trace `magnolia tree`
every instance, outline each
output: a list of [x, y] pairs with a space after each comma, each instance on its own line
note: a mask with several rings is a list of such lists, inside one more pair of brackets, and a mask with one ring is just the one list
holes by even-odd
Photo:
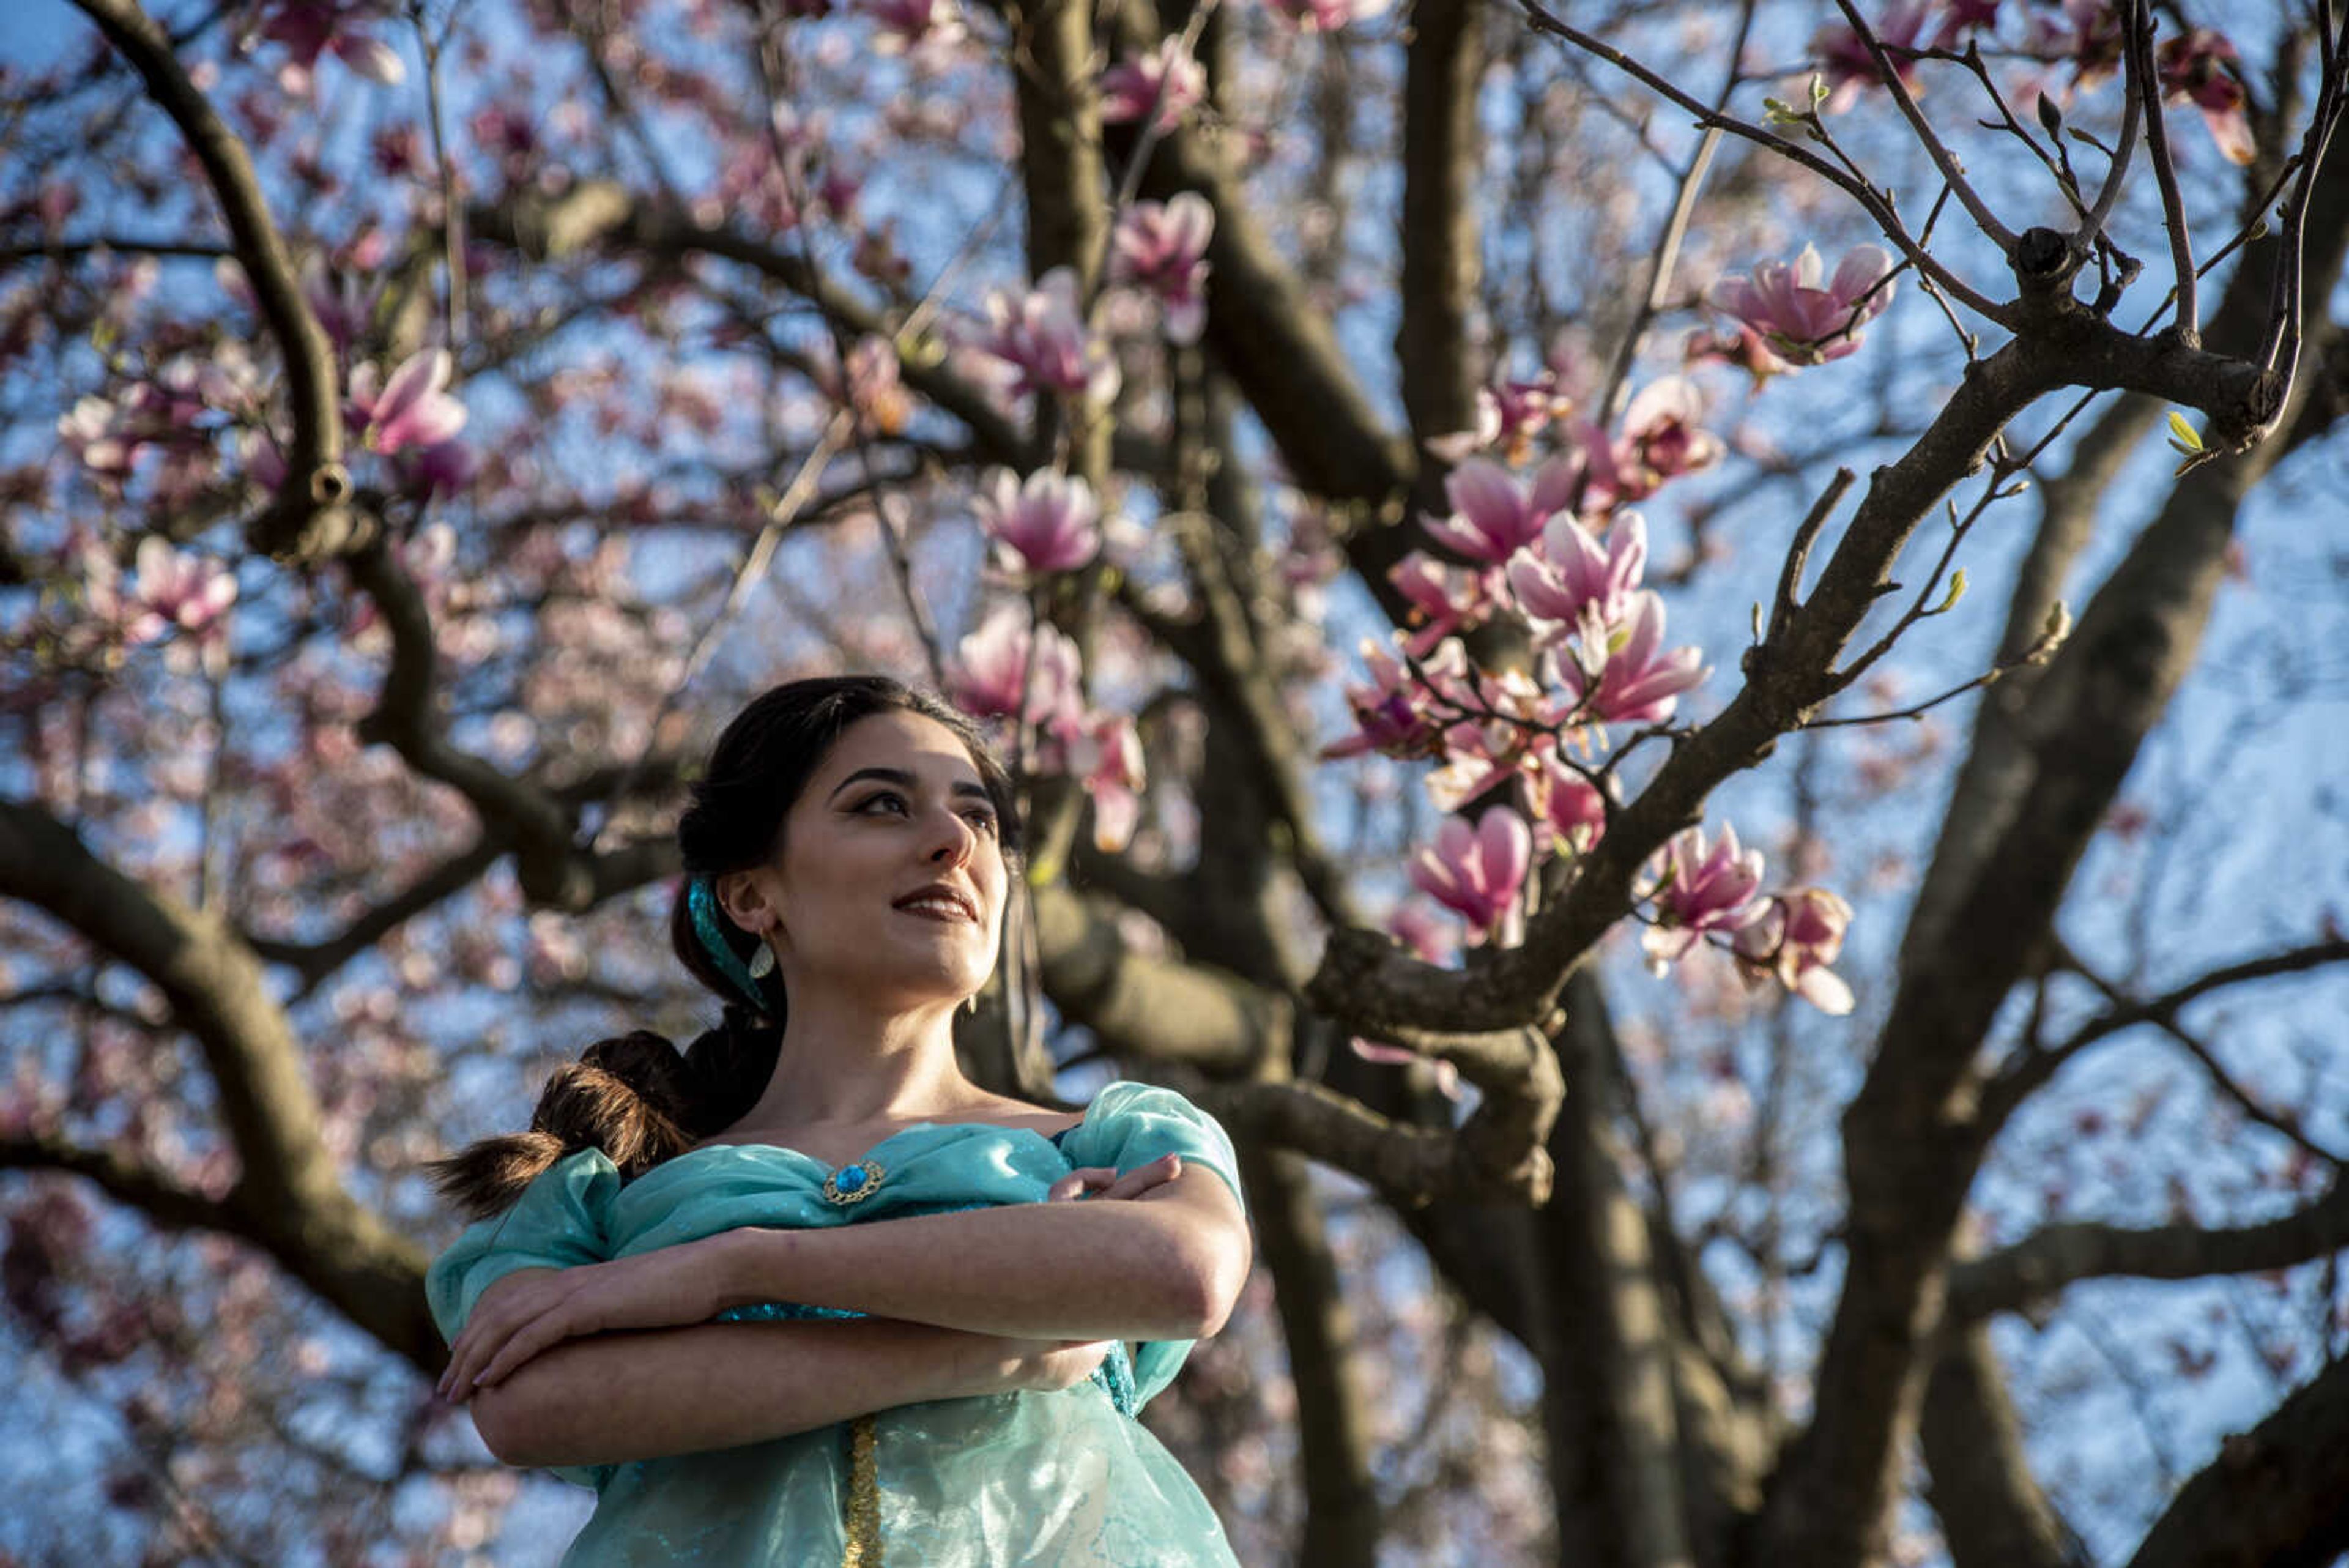
[[2339, 122], [2349, 44], [2329, 2], [2242, 15], [2122, 0], [1578, 7], [1289, 0], [964, 8], [952, 0], [445, 5], [436, 0], [53, 0], [9, 50], [0, 201], [0, 916], [10, 1081], [0, 1120], [16, 1493], [56, 1501], [5, 1526], [0, 1553], [163, 1561], [549, 1561], [583, 1500], [497, 1467], [429, 1388], [443, 1358], [419, 1275], [452, 1231], [419, 1165], [522, 1119], [547, 1067], [617, 1027], [692, 1029], [707, 1007], [653, 940], [678, 870], [668, 828], [694, 761], [741, 699], [776, 678], [855, 667], [927, 680], [993, 728], [1027, 794], [1032, 850], [995, 990], [959, 1043], [990, 1086], [1081, 1098], [1111, 1072], [1176, 1084], [1240, 1144], [1263, 1263], [1245, 1309], [1152, 1413], [1256, 1562], [1550, 1561], [1632, 1565], [2321, 1563], [2349, 1548], [2349, 1322], [2331, 1260], [2349, 1239], [2333, 915], [2310, 869], [2340, 864], [2338, 800], [2306, 776], [2338, 606], [2321, 596], [2345, 363], [2331, 309], [2349, 241]]

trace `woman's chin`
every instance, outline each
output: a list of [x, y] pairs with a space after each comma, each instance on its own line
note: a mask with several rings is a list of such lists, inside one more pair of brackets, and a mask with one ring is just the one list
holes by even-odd
[[893, 1005], [906, 1012], [933, 1005], [954, 1005], [980, 990], [992, 973], [992, 954], [961, 950], [961, 945], [926, 945], [926, 950], [862, 953], [853, 968], [858, 974], [857, 985], [869, 996], [886, 996]]

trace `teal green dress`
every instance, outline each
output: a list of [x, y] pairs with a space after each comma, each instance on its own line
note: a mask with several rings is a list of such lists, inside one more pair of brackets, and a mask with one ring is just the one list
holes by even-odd
[[[772, 1441], [647, 1460], [553, 1471], [597, 1492], [595, 1511], [563, 1561], [565, 1568], [709, 1564], [732, 1568], [1238, 1568], [1213, 1509], [1177, 1461], [1135, 1417], [1172, 1380], [1194, 1341], [1118, 1345], [1089, 1381], [1067, 1388], [915, 1403]], [[516, 1269], [580, 1265], [644, 1253], [739, 1227], [815, 1228], [1043, 1200], [1051, 1183], [1080, 1167], [1136, 1168], [1172, 1152], [1216, 1172], [1239, 1197], [1237, 1160], [1222, 1127], [1178, 1093], [1123, 1080], [1102, 1090], [1079, 1125], [1056, 1136], [981, 1124], [922, 1124], [898, 1131], [838, 1171], [798, 1151], [763, 1145], [712, 1145], [673, 1158], [627, 1183], [600, 1149], [572, 1153], [535, 1179], [508, 1213], [471, 1225], [428, 1270], [429, 1303], [442, 1334], [452, 1341], [488, 1286]], [[721, 1313], [719, 1321], [862, 1317], [854, 1312], [777, 1303]]]

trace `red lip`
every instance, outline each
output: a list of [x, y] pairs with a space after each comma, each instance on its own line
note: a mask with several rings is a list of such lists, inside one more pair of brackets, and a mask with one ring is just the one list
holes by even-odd
[[968, 892], [947, 883], [933, 883], [894, 900], [893, 908], [903, 909], [915, 902], [926, 899], [937, 899], [953, 903], [965, 917], [976, 924], [979, 918], [977, 899]]

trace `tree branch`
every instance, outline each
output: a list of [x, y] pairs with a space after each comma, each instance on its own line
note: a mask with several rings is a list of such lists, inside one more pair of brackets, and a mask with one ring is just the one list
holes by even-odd
[[1371, 1472], [1372, 1449], [1369, 1409], [1353, 1366], [1356, 1349], [1354, 1326], [1304, 1159], [1293, 1153], [1250, 1141], [1240, 1145], [1240, 1162], [1258, 1242], [1258, 1260], [1271, 1273], [1298, 1407], [1297, 1420], [1307, 1518], [1296, 1561], [1335, 1568], [1372, 1568], [1381, 1532], [1380, 1511]]
[[301, 978], [295, 999], [312, 992], [326, 978], [402, 924], [462, 891], [488, 871], [505, 852], [506, 846], [485, 835], [468, 849], [443, 861], [391, 897], [364, 911], [335, 936], [318, 943], [293, 943], [240, 932], [243, 940], [262, 961], [291, 967]]
[[1477, 381], [1469, 328], [1481, 274], [1482, 234], [1475, 193], [1483, 145], [1477, 124], [1478, 89], [1485, 64], [1483, 8], [1468, 0], [1423, 0], [1413, 7], [1402, 101], [1400, 324], [1395, 343], [1401, 390], [1416, 443], [1474, 426]]
[[2231, 1230], [2209, 1230], [2189, 1224], [2134, 1229], [2095, 1222], [2056, 1223], [1981, 1260], [1957, 1264], [1951, 1270], [1946, 1317], [1963, 1324], [2000, 1312], [2023, 1312], [2082, 1280], [2116, 1276], [2173, 1280], [2283, 1269], [2349, 1247], [2349, 1180], [2337, 1177], [2320, 1198], [2272, 1220]]
[[190, 1031], [202, 1051], [242, 1169], [222, 1210], [242, 1220], [233, 1231], [257, 1243], [360, 1327], [420, 1368], [439, 1366], [446, 1353], [421, 1299], [422, 1252], [350, 1196], [324, 1142], [318, 1106], [303, 1070], [300, 1048], [258, 962], [215, 916], [186, 909], [168, 895], [136, 883], [92, 855], [74, 832], [36, 805], [0, 799], [0, 893], [39, 907], [112, 958], [141, 972], [164, 993], [177, 1023]]
[[[2029, 783], [2013, 800], [2005, 828], [1965, 888], [1946, 902], [1948, 940], [1911, 950], [1879, 1038], [1899, 1047], [1879, 1050], [1843, 1122], [1849, 1198], [1846, 1285], [1816, 1378], [1817, 1417], [1776, 1476], [1761, 1537], [1772, 1553], [1826, 1568], [1860, 1563], [1880, 1541], [1905, 1435], [1914, 1423], [1926, 1368], [1917, 1354], [1939, 1313], [1951, 1239], [1986, 1141], [1994, 1132], [1978, 1098], [1978, 1056], [1998, 1007], [2041, 952], [2076, 864], [2199, 647], [2242, 497], [2280, 455], [2273, 442], [2242, 461], [2199, 469], [2184, 479], [2080, 618], [2078, 629], [2048, 668], [2023, 723]], [[2319, 226], [2328, 277], [2337, 275], [2349, 243], [2349, 180], [2334, 177]], [[2230, 341], [2249, 340], [2262, 312], [2255, 282], [2230, 287]], [[2292, 387], [2287, 414], [2308, 398], [2305, 380]]]
[[287, 475], [274, 502], [250, 525], [254, 545], [274, 556], [310, 561], [340, 553], [357, 541], [355, 520], [341, 505], [350, 486], [341, 463], [342, 419], [331, 347], [302, 295], [288, 252], [272, 219], [250, 156], [178, 62], [171, 37], [134, 0], [74, 0], [146, 82], [149, 93], [181, 129], [217, 198], [263, 316], [284, 359], [293, 429], [285, 453]]
[[244, 1217], [233, 1205], [181, 1185], [119, 1149], [87, 1147], [48, 1136], [36, 1134], [0, 1137], [0, 1168], [26, 1170], [49, 1169], [87, 1178], [114, 1197], [167, 1228], [241, 1231]]
[[[807, 266], [801, 258], [727, 229], [698, 224], [664, 205], [632, 194], [613, 182], [583, 181], [554, 198], [526, 198], [499, 206], [475, 205], [466, 220], [474, 237], [535, 257], [554, 257], [591, 246], [640, 253], [670, 263], [693, 254], [708, 254], [749, 268], [812, 302], [845, 334], [897, 338], [886, 317]], [[1032, 444], [988, 394], [955, 374], [942, 358], [911, 352], [900, 342], [901, 374], [905, 383], [968, 428], [979, 455], [1026, 472], [1039, 461]]]
[[2251, 1431], [2226, 1438], [2215, 1460], [2188, 1481], [2147, 1534], [2127, 1568], [2329, 1568], [2349, 1546], [2349, 1358], [2337, 1358]]
[[1928, 1497], [1940, 1521], [1954, 1568], [2089, 1568], [2085, 1552], [2033, 1477], [2023, 1450], [2022, 1429], [1986, 1329], [1979, 1324], [1952, 1331], [1935, 1366], [1923, 1407], [1920, 1435], [1929, 1475]]

